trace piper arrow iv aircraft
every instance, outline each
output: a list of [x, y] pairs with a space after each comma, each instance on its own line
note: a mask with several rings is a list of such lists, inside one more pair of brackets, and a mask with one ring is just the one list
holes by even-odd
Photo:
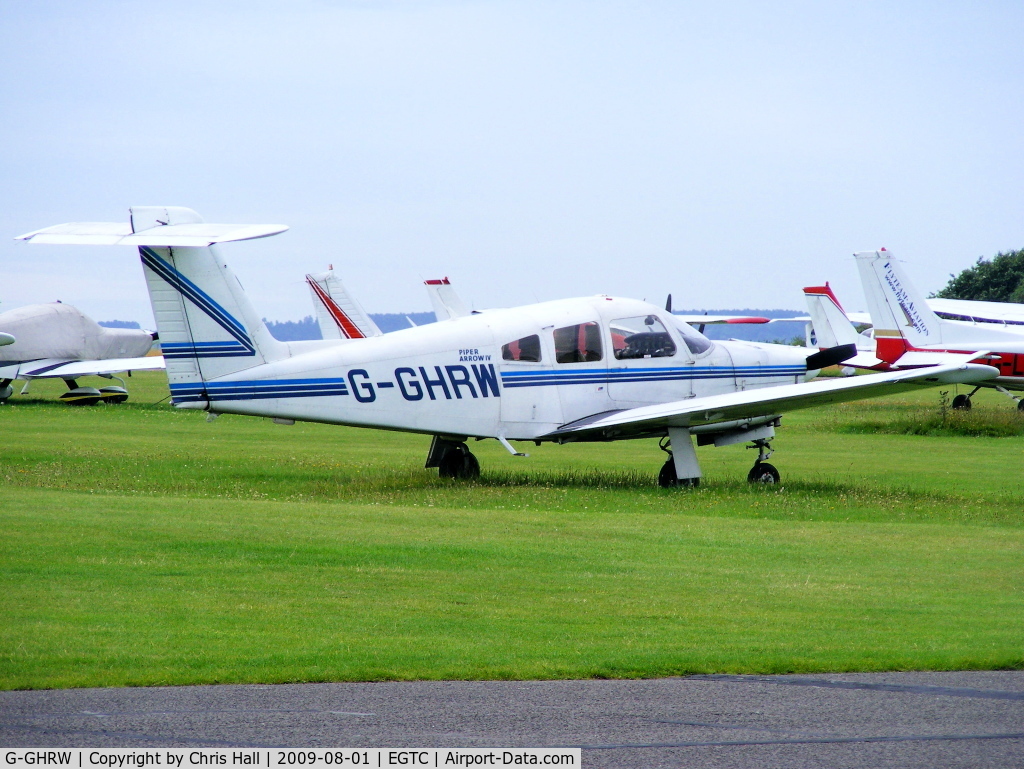
[[[0, 314], [0, 326], [12, 340], [0, 350], [0, 402], [13, 395], [12, 381], [26, 380], [24, 393], [32, 380], [39, 378], [61, 378], [69, 388], [60, 399], [72, 405], [92, 405], [99, 402], [118, 403], [127, 400], [128, 394], [123, 381], [114, 374], [132, 370], [152, 370], [164, 368], [163, 358], [156, 356], [144, 357], [153, 345], [154, 335], [142, 330], [104, 328], [72, 306], [58, 303], [25, 306]], [[76, 378], [84, 376], [99, 376], [109, 379], [116, 378], [123, 384], [104, 388], [79, 387]]]
[[414, 432], [433, 436], [425, 463], [445, 477], [475, 478], [480, 466], [465, 441], [492, 437], [518, 456], [510, 441], [565, 442], [660, 437], [669, 456], [658, 477], [662, 486], [697, 485], [701, 474], [693, 441], [721, 446], [750, 441], [760, 451], [748, 480], [777, 483], [780, 474], [766, 460], [783, 411], [943, 384], [980, 382], [999, 373], [988, 366], [957, 361], [926, 369], [810, 382], [817, 370], [856, 353], [845, 347], [807, 355], [798, 348], [737, 342], [714, 343], [661, 308], [641, 301], [608, 296], [568, 299], [468, 315], [346, 344], [331, 342], [282, 343], [272, 337], [216, 248], [216, 243], [270, 236], [286, 230], [285, 225], [209, 225], [187, 208], [134, 207], [129, 224], [67, 223], [20, 236], [35, 243], [124, 244], [138, 246], [164, 351], [173, 402], [177, 407], [267, 417], [286, 424], [299, 420]]

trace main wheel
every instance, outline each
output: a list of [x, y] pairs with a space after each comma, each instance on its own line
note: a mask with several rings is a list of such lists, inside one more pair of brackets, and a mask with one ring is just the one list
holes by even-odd
[[748, 474], [747, 478], [748, 482], [752, 483], [775, 484], [780, 482], [780, 475], [777, 469], [769, 463], [765, 462], [757, 462]]
[[680, 479], [677, 477], [674, 460], [670, 457], [661, 468], [658, 478], [659, 487], [666, 488], [685, 487], [694, 488], [699, 486], [700, 478], [690, 478]]
[[445, 478], [470, 479], [478, 478], [480, 474], [480, 468], [478, 460], [464, 445], [460, 447], [452, 449], [445, 453], [439, 464], [439, 477]]
[[951, 407], [955, 410], [962, 410], [967, 411], [971, 410], [972, 406], [971, 399], [966, 395], [960, 394], [955, 396], [952, 402]]
[[1024, 398], [1022, 398], [1017, 401], [1017, 410], [1023, 412], [1024, 412]]

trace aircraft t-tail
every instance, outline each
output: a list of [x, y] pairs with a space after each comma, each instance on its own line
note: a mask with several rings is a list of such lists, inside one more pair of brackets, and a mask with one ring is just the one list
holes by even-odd
[[309, 421], [412, 432], [433, 436], [425, 463], [444, 477], [473, 478], [480, 467], [466, 440], [496, 438], [511, 454], [522, 455], [510, 441], [556, 442], [601, 441], [658, 437], [669, 456], [658, 477], [662, 486], [694, 486], [702, 476], [694, 444], [722, 446], [749, 441], [759, 450], [748, 480], [777, 483], [779, 472], [766, 462], [782, 412], [943, 384], [983, 382], [999, 373], [990, 366], [957, 362], [920, 370], [882, 373], [853, 378], [810, 381], [821, 367], [838, 363], [855, 354], [855, 348], [839, 347], [809, 355], [797, 347], [739, 342], [713, 342], [657, 306], [638, 300], [607, 296], [568, 299], [467, 315], [345, 344], [334, 342], [285, 343], [273, 339], [214, 243], [268, 236], [284, 231], [284, 225], [208, 225], [190, 208], [134, 207], [129, 224], [69, 223], [20, 236], [35, 243], [118, 243], [138, 246], [164, 351], [173, 403], [178, 407], [273, 418], [279, 422]]

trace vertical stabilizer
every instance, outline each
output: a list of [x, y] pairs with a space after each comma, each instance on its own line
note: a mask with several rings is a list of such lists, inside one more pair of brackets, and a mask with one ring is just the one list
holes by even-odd
[[[275, 340], [253, 308], [240, 283], [213, 246], [200, 247], [146, 246], [139, 247], [169, 380], [172, 385], [211, 380], [289, 356], [287, 345]], [[203, 221], [196, 212], [186, 208], [158, 207], [135, 207], [130, 210], [133, 231], [149, 231], [162, 225], [197, 224]]]
[[878, 251], [861, 252], [855, 254], [868, 307], [875, 333], [878, 357], [891, 363], [911, 347], [942, 344], [942, 322], [929, 307], [925, 298], [906, 277], [901, 267], [888, 251], [882, 249]]
[[333, 340], [366, 338], [381, 335], [381, 331], [356, 300], [350, 295], [342, 282], [331, 267], [326, 273], [305, 275], [311, 292], [313, 303], [323, 339]]
[[444, 279], [424, 281], [427, 291], [432, 303], [437, 321], [448, 320], [469, 315], [469, 311], [450, 283], [446, 276]]
[[863, 344], [863, 339], [853, 327], [830, 286], [826, 282], [825, 286], [805, 287], [803, 290], [819, 348], [824, 349], [850, 344]]

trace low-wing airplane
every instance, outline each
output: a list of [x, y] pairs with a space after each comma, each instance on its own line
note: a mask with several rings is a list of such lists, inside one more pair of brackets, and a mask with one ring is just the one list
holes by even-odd
[[129, 224], [68, 223], [19, 236], [34, 243], [118, 243], [138, 246], [166, 358], [172, 399], [176, 407], [266, 417], [285, 424], [300, 420], [413, 432], [433, 436], [425, 463], [444, 477], [473, 478], [479, 474], [479, 464], [466, 442], [469, 438], [498, 440], [512, 454], [523, 456], [509, 441], [566, 442], [659, 437], [669, 457], [658, 476], [661, 486], [695, 486], [702, 476], [694, 444], [723, 446], [750, 441], [759, 455], [747, 478], [753, 482], [778, 482], [779, 472], [766, 461], [772, 452], [770, 444], [784, 411], [950, 383], [977, 383], [998, 374], [992, 367], [960, 361], [921, 370], [882, 373], [855, 378], [808, 381], [820, 369], [854, 355], [855, 349], [841, 347], [811, 354], [789, 346], [728, 342], [714, 343], [661, 308], [642, 301], [608, 296], [569, 299], [467, 315], [362, 340], [358, 344], [310, 343], [297, 348], [273, 339], [225, 261], [216, 251], [216, 243], [274, 235], [288, 228], [281, 225], [208, 225], [190, 208], [134, 207]]
[[[113, 375], [126, 371], [164, 369], [163, 357], [146, 355], [154, 343], [154, 335], [145, 330], [104, 328], [72, 306], [58, 302], [23, 307], [0, 314], [0, 327], [11, 340], [0, 351], [0, 402], [13, 395], [12, 381], [25, 380], [24, 394], [33, 379], [48, 378], [62, 378], [70, 389], [59, 397], [70, 405], [92, 405], [99, 402], [120, 403], [129, 398], [123, 380]], [[121, 385], [98, 388], [78, 386], [77, 377], [98, 376], [121, 381]]]
[[[957, 394], [952, 404], [955, 409], [970, 409], [972, 396], [982, 387], [991, 387], [1014, 399], [1019, 410], [1024, 411], [1024, 400], [1010, 392], [1024, 390], [1024, 328], [1011, 323], [967, 322], [938, 317], [931, 304], [937, 300], [926, 300], [911, 282], [890, 252], [881, 249], [855, 254], [873, 325], [874, 350], [866, 349], [860, 342], [858, 355], [845, 362], [846, 366], [883, 371], [911, 369], [938, 365], [967, 356], [982, 359], [999, 369], [999, 376], [977, 384], [970, 394]], [[820, 344], [849, 343], [854, 331], [838, 300], [827, 285], [823, 287], [809, 287], [804, 290]]]

